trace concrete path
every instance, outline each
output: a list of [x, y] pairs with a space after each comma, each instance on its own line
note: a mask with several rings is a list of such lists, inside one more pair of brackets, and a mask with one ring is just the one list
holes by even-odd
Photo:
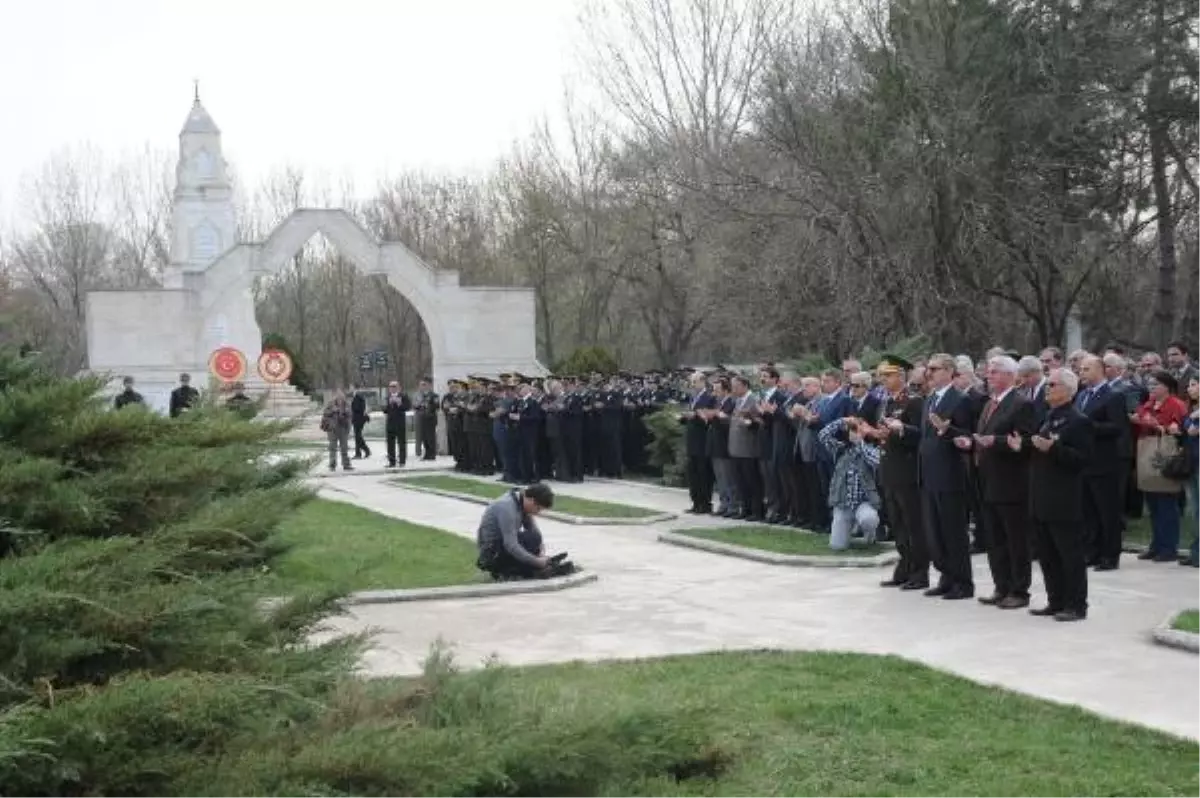
[[[493, 654], [512, 665], [583, 660], [621, 659], [731, 649], [835, 650], [898, 655], [974, 679], [1194, 738], [1200, 737], [1200, 657], [1152, 644], [1151, 631], [1171, 610], [1197, 606], [1197, 571], [1170, 564], [1152, 565], [1124, 557], [1120, 571], [1091, 575], [1091, 614], [1086, 622], [1071, 624], [985, 607], [974, 601], [949, 602], [878, 587], [885, 570], [783, 568], [655, 543], [659, 530], [720, 521], [684, 518], [654, 526], [576, 526], [542, 520], [550, 551], [567, 550], [575, 561], [601, 575], [598, 583], [564, 593], [359, 608], [331, 622], [333, 633], [374, 628], [377, 642], [364, 661], [366, 672], [379, 675], [412, 675], [437, 639], [450, 643], [463, 665], [475, 665]], [[477, 505], [391, 487], [375, 477], [320, 480], [323, 496], [472, 537], [481, 511]], [[685, 492], [626, 483], [554, 484], [562, 494], [668, 510], [686, 506]], [[977, 595], [987, 595], [992, 586], [984, 557], [974, 557]], [[1036, 565], [1034, 605], [1045, 600]]]

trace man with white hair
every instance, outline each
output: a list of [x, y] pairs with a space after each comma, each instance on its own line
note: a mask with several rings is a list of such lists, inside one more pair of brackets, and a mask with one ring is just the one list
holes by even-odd
[[1005, 439], [1013, 434], [1025, 438], [1036, 430], [1032, 404], [1014, 389], [1018, 369], [1018, 363], [1004, 354], [990, 359], [987, 364], [987, 383], [991, 393], [979, 417], [974, 435], [958, 435], [954, 442], [961, 451], [970, 452], [978, 470], [981, 487], [981, 519], [987, 531], [989, 564], [994, 584], [993, 595], [979, 598], [980, 603], [1004, 609], [1013, 609], [1028, 606], [1031, 577], [1031, 562], [1028, 535], [1027, 453], [1004, 446]]
[[703, 411], [717, 409], [717, 400], [709, 388], [706, 375], [701, 372], [693, 372], [689, 378], [692, 394], [688, 410], [679, 414], [679, 422], [685, 426], [685, 442], [687, 461], [686, 477], [692, 505], [686, 512], [693, 514], [707, 514], [712, 512], [712, 499], [715, 477], [707, 451], [708, 425]]
[[1024, 356], [1018, 362], [1018, 376], [1019, 390], [1026, 399], [1030, 401], [1033, 407], [1036, 422], [1040, 425], [1045, 416], [1048, 407], [1045, 401], [1045, 372], [1042, 365], [1042, 361], [1033, 356]]
[[1093, 444], [1091, 422], [1072, 405], [1079, 379], [1068, 368], [1051, 370], [1047, 380], [1048, 415], [1036, 433], [1027, 439], [1011, 434], [1004, 442], [1013, 451], [1030, 450], [1030, 512], [1035, 545], [1047, 593], [1046, 607], [1030, 610], [1031, 614], [1067, 622], [1083, 620], [1087, 614], [1087, 571], [1084, 557], [1082, 520], [1083, 472], [1091, 456]]
[[1084, 470], [1084, 504], [1085, 560], [1099, 571], [1114, 570], [1118, 567], [1122, 543], [1122, 512], [1123, 506], [1122, 483], [1125, 477], [1126, 452], [1132, 449], [1132, 433], [1124, 396], [1113, 389], [1105, 374], [1105, 367], [1101, 358], [1088, 354], [1080, 363], [1079, 372], [1084, 389], [1077, 393], [1074, 406], [1092, 422], [1094, 446], [1092, 456]]

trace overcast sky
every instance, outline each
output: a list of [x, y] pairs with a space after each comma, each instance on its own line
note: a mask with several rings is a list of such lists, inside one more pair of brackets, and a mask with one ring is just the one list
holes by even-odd
[[294, 163], [338, 179], [347, 172], [366, 190], [384, 173], [411, 168], [461, 172], [482, 169], [528, 132], [539, 115], [559, 113], [564, 83], [578, 74], [576, 0], [161, 0], [0, 0], [0, 215], [9, 220], [19, 199], [22, 175], [38, 168], [55, 149], [87, 142], [113, 155], [150, 145], [173, 150], [191, 102], [193, 78], [199, 78], [201, 99], [222, 131], [226, 156], [249, 184], [277, 165]]

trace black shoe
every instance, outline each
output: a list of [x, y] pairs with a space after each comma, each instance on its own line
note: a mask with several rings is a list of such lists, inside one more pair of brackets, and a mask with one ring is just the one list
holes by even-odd
[[1159, 554], [1154, 557], [1152, 561], [1157, 563], [1170, 562], [1177, 562], [1177, 555], [1165, 554]]
[[1053, 617], [1063, 610], [1049, 606], [1045, 606], [1047, 607], [1030, 609], [1029, 614], [1033, 616], [1042, 617]]
[[347, 463], [343, 464], [343, 471], [348, 471], [355, 470], [353, 465]]
[[1060, 611], [1053, 616], [1056, 621], [1061, 622], [1068, 622], [1081, 621], [1086, 619], [1086, 612], [1082, 612], [1077, 610], [1068, 610], [1070, 609]]
[[902, 590], [907, 591], [924, 590], [928, 589], [929, 585], [927, 581], [914, 581], [910, 580], [899, 587]]
[[1152, 560], [1156, 557], [1156, 553], [1148, 549], [1137, 555], [1137, 559], [1143, 561]]
[[942, 596], [942, 600], [964, 600], [974, 597], [974, 592], [973, 588], [953, 587]]
[[1103, 571], [1109, 571], [1116, 570], [1120, 567], [1117, 562], [1103, 560], [1099, 560], [1092, 566], [1094, 571], [1100, 572]]
[[754, 524], [759, 524], [764, 523], [765, 519], [761, 516], [752, 515], [748, 515], [743, 519], [748, 522]]
[[950, 592], [950, 588], [947, 586], [939, 585], [925, 590], [923, 595], [929, 597], [938, 597], [946, 595]]
[[880, 587], [900, 587], [902, 588], [908, 584], [908, 581], [892, 578], [880, 582]]
[[999, 593], [993, 593], [992, 595], [978, 598], [979, 603], [990, 606], [999, 604], [1005, 597], [1005, 594]]
[[699, 512], [697, 507], [693, 506], [693, 507], [687, 509], [683, 511], [686, 514], [698, 514]]
[[697, 509], [697, 514], [704, 515], [712, 514], [712, 510], [711, 506], [704, 506], [706, 507], [701, 507]]
[[355, 454], [352, 459], [356, 460], [360, 460], [362, 459], [362, 455], [358, 454]]
[[1181, 566], [1200, 567], [1200, 562], [1193, 558], [1189, 555], [1184, 556], [1180, 556], [1177, 563]]

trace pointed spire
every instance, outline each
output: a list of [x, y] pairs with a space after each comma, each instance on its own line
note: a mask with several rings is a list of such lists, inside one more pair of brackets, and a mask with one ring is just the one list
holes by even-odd
[[189, 134], [219, 134], [219, 130], [200, 101], [198, 79], [193, 79], [194, 90], [193, 104], [180, 135]]

